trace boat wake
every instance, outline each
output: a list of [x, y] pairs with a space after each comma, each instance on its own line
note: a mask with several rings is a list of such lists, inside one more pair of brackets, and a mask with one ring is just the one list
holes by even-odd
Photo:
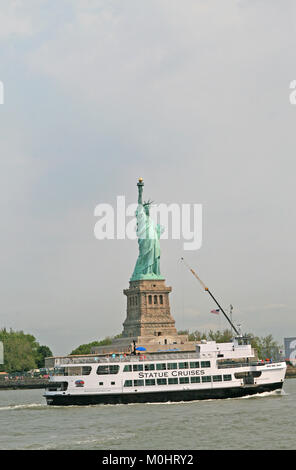
[[234, 398], [237, 399], [253, 399], [260, 398], [273, 397], [284, 396], [288, 395], [283, 389], [280, 389], [276, 390], [268, 392], [259, 393], [251, 395], [247, 395], [243, 397]]
[[22, 404], [14, 405], [0, 406], [0, 411], [14, 410], [29, 409], [39, 409], [43, 408], [46, 409], [47, 407], [47, 405], [45, 404], [33, 403], [29, 404]]

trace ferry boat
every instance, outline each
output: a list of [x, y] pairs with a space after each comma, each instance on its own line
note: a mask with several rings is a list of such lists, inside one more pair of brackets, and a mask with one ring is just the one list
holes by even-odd
[[240, 397], [279, 390], [283, 387], [286, 370], [286, 363], [282, 361], [277, 362], [256, 360], [255, 352], [247, 337], [237, 336], [231, 342], [223, 343], [217, 343], [213, 341], [202, 341], [196, 344], [196, 352], [181, 352], [171, 351], [150, 353], [145, 355], [137, 353], [136, 347], [131, 354], [115, 354], [103, 356], [66, 357], [57, 359], [54, 370], [44, 394], [48, 405], [83, 405], [189, 401], [196, 400], [230, 398]]

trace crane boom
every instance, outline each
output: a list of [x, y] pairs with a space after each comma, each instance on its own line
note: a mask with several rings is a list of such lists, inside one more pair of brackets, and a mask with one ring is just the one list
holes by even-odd
[[193, 275], [200, 283], [206, 292], [208, 292], [211, 297], [214, 301], [218, 307], [222, 312], [229, 323], [235, 332], [238, 336], [241, 336], [240, 333], [229, 318], [227, 314], [226, 314], [224, 310], [218, 302], [207, 286], [206, 286], [196, 273], [186, 262], [183, 257], [181, 259]]

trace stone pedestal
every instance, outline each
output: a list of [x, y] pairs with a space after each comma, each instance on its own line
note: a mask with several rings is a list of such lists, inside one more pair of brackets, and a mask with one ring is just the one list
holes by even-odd
[[177, 335], [177, 331], [175, 327], [175, 322], [170, 313], [169, 294], [172, 289], [166, 286], [164, 280], [139, 280], [137, 281], [130, 281], [129, 289], [125, 289], [124, 293], [127, 297], [127, 317], [123, 324], [124, 327], [122, 337], [153, 336]]
[[165, 280], [156, 279], [158, 280], [144, 280], [130, 281], [129, 288], [123, 291], [127, 298], [127, 315], [123, 325], [122, 337], [114, 340], [112, 344], [108, 346], [94, 347], [92, 352], [97, 354], [118, 353], [127, 353], [133, 351], [133, 343], [135, 340], [136, 345], [144, 347], [147, 352], [174, 351], [195, 351], [195, 342], [188, 342], [188, 335], [178, 335], [175, 325], [175, 321], [170, 313], [169, 294], [173, 289], [165, 285]]

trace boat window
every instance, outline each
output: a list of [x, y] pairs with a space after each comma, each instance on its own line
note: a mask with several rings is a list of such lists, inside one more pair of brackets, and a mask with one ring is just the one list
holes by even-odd
[[217, 363], [219, 369], [228, 368], [240, 367], [244, 366], [248, 366], [249, 364], [247, 361], [247, 359], [241, 358], [237, 360], [232, 360], [228, 359], [224, 360], [218, 360]]
[[231, 381], [232, 379], [231, 380], [231, 375], [230, 374], [228, 375], [223, 375], [223, 380], [226, 381]]
[[156, 370], [166, 370], [166, 363], [159, 363], [157, 364], [156, 365]]
[[103, 386], [103, 382], [99, 382], [99, 385], [102, 386]]
[[117, 374], [119, 371], [119, 365], [101, 365], [103, 366], [98, 366], [97, 371], [97, 375], [102, 375]]
[[180, 362], [179, 365], [179, 369], [187, 369], [188, 367], [188, 362]]
[[105, 366], [99, 366], [97, 369], [97, 374], [100, 375], [108, 375], [109, 373], [109, 366], [107, 365], [103, 365]]
[[134, 380], [134, 385], [135, 387], [144, 386], [144, 380], [140, 379], [142, 380]]
[[151, 370], [155, 370], [155, 364], [145, 364], [144, 369], [145, 367], [145, 371]]
[[132, 380], [125, 380], [124, 385], [124, 387], [132, 387], [133, 385]]
[[201, 368], [205, 368], [210, 367], [210, 361], [202, 361], [201, 364]]
[[148, 379], [146, 380], [145, 381], [145, 385], [148, 386], [154, 386], [155, 384], [155, 379]]
[[252, 377], [258, 378], [259, 377], [263, 374], [262, 373], [261, 371], [255, 371], [251, 372]]
[[79, 376], [88, 375], [90, 374], [92, 369], [91, 366], [71, 366], [69, 367], [59, 368], [55, 368], [54, 373], [54, 375], [75, 376]]
[[213, 382], [221, 382], [222, 380], [222, 375], [214, 375], [213, 378]]
[[254, 377], [256, 378], [261, 376], [262, 372], [260, 371], [253, 371], [251, 372], [238, 372], [234, 373], [235, 378], [240, 379], [248, 377]]
[[190, 383], [200, 383], [200, 377], [194, 377], [196, 376], [192, 377], [191, 377], [190, 381], [192, 382]]
[[143, 364], [134, 364], [133, 367], [133, 371], [143, 371]]
[[64, 367], [57, 367], [55, 368], [54, 369], [54, 374], [52, 375], [57, 376], [67, 376], [68, 374], [68, 373]]
[[157, 385], [167, 385], [167, 379], [163, 378], [159, 378], [161, 379], [157, 379]]
[[124, 365], [123, 372], [131, 372], [132, 370], [132, 365], [128, 364], [130, 365]]
[[171, 384], [178, 384], [178, 378], [168, 378], [168, 382], [169, 386]]
[[247, 377], [249, 374], [249, 372], [240, 372], [238, 373], [234, 373], [234, 377], [237, 379], [241, 379]]
[[82, 368], [80, 367], [67, 367], [68, 371], [67, 375], [70, 376], [77, 376], [81, 375], [82, 371]]
[[168, 363], [167, 365], [167, 369], [171, 370], [172, 369], [177, 369], [177, 363]]
[[181, 384], [185, 384], [189, 383], [189, 377], [180, 377], [179, 382]]
[[199, 362], [190, 362], [190, 368], [199, 368], [200, 366]]
[[49, 382], [46, 387], [46, 391], [50, 391], [48, 392], [55, 391], [66, 391], [68, 387], [68, 383], [66, 382]]
[[211, 376], [202, 376], [202, 381], [203, 383], [207, 382], [211, 382]]
[[114, 383], [112, 380], [111, 385], [115, 385], [115, 381]]

